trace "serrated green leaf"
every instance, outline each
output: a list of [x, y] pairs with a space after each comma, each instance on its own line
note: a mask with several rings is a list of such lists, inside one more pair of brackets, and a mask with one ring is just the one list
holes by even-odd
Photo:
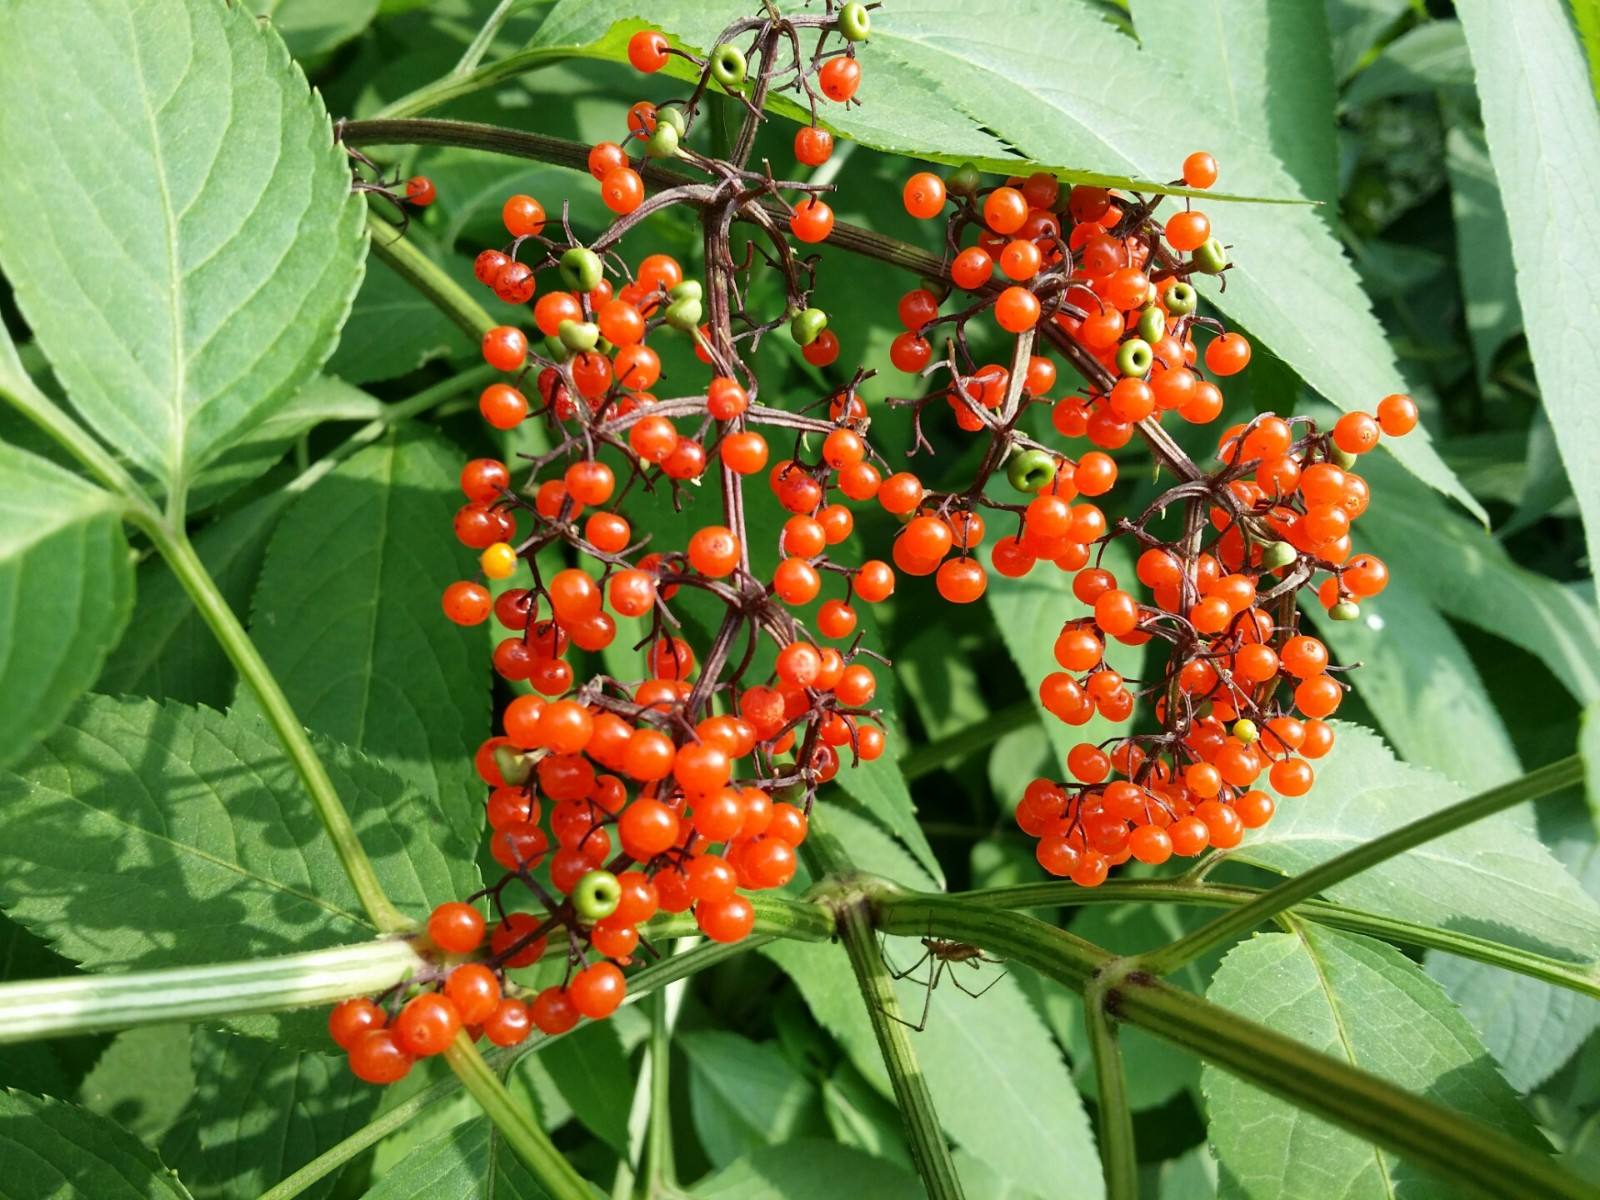
[[835, 1200], [842, 1196], [861, 1196], [879, 1200], [917, 1200], [925, 1194], [917, 1178], [906, 1170], [855, 1149], [820, 1140], [798, 1139], [782, 1145], [763, 1147], [695, 1185], [689, 1193], [698, 1200]]
[[177, 1121], [194, 1094], [197, 1080], [190, 1059], [190, 1028], [186, 1025], [163, 1025], [126, 1030], [116, 1035], [83, 1081], [79, 1095], [84, 1107], [113, 1121], [151, 1146], [158, 1143]]
[[[471, 753], [490, 728], [488, 675], [474, 635], [446, 621], [439, 609], [438, 594], [471, 565], [449, 531], [459, 500], [460, 457], [439, 435], [415, 428], [395, 433], [343, 463], [294, 502], [273, 533], [252, 605], [251, 636], [303, 721], [311, 728], [374, 756], [419, 786], [469, 845], [476, 841], [482, 822], [481, 790], [471, 766]], [[241, 692], [240, 708], [256, 711], [254, 696]]]
[[[1449, 511], [1445, 505], [1390, 467], [1375, 463], [1362, 465], [1375, 494], [1382, 498], [1361, 518], [1360, 531], [1378, 553], [1445, 613], [1517, 644], [1540, 659], [1579, 701], [1600, 699], [1600, 620], [1593, 607], [1556, 581], [1518, 565], [1495, 540], [1475, 524]], [[1381, 594], [1372, 604], [1381, 614], [1383, 599]]]
[[1342, 80], [1349, 76], [1372, 49], [1374, 43], [1384, 35], [1410, 7], [1410, 0], [1324, 0], [1332, 37], [1336, 78]]
[[1381, 595], [1363, 603], [1359, 620], [1334, 622], [1313, 598], [1303, 606], [1319, 637], [1328, 645], [1339, 663], [1362, 665], [1347, 677], [1405, 761], [1437, 771], [1469, 788], [1480, 789], [1520, 775], [1523, 771], [1505, 725], [1461, 639], [1413, 581], [1411, 563], [1400, 559], [1397, 572]]
[[633, 1092], [633, 1079], [627, 1054], [613, 1021], [590, 1023], [541, 1049], [536, 1059], [580, 1122], [624, 1158], [629, 1154], [628, 1122]]
[[291, 54], [302, 60], [325, 54], [362, 33], [378, 13], [379, 0], [250, 0], [250, 7], [259, 16], [269, 21], [284, 40]]
[[109, 442], [168, 490], [175, 490], [285, 405], [328, 356], [359, 279], [364, 243], [363, 205], [350, 194], [348, 169], [325, 112], [275, 35], [241, 5], [204, 0], [149, 5], [127, 0], [67, 0], [45, 6], [8, 0], [0, 65], [0, 140], [13, 150], [11, 166], [0, 178], [0, 259], [21, 308], [79, 412]]
[[[1500, 968], [1432, 951], [1426, 959], [1426, 971], [1443, 986], [1475, 1028], [1513, 1086], [1520, 1092], [1532, 1091], [1568, 1061], [1600, 1023], [1600, 1000]], [[1573, 803], [1546, 801], [1540, 807], [1540, 835], [1558, 861], [1593, 898], [1600, 899], [1600, 845], [1583, 804], [1574, 798]]]
[[0, 443], [0, 766], [13, 763], [62, 718], [81, 692], [91, 684], [125, 627], [133, 600], [132, 557], [123, 532], [119, 502], [111, 494], [33, 454]]
[[1591, 382], [1600, 372], [1600, 353], [1581, 307], [1571, 298], [1586, 294], [1585, 264], [1600, 254], [1600, 118], [1583, 56], [1560, 0], [1528, 0], [1509, 6], [1481, 0], [1464, 0], [1456, 6], [1476, 68], [1488, 147], [1500, 185], [1516, 264], [1517, 288], [1542, 398], [1583, 516], [1590, 562], [1600, 562], [1600, 415], [1588, 399]]
[[772, 1044], [752, 1041], [731, 1032], [699, 1031], [674, 1038], [690, 1063], [690, 1105], [698, 1140], [715, 1168], [725, 1167], [765, 1146], [780, 1145], [807, 1134], [819, 1135], [824, 1127], [817, 1088]]
[[59, 1100], [10, 1091], [0, 1092], [0, 1156], [6, 1163], [5, 1179], [0, 1180], [0, 1195], [9, 1200], [163, 1200], [187, 1200], [191, 1194], [149, 1150], [110, 1121]]
[[[1375, 866], [1328, 889], [1327, 896], [1337, 902], [1418, 922], [1472, 933], [1582, 963], [1600, 958], [1600, 908], [1537, 840], [1526, 817], [1513, 811], [1484, 819]], [[1317, 783], [1305, 797], [1281, 802], [1271, 824], [1250, 834], [1232, 856], [1291, 876], [1406, 823], [1466, 798], [1463, 787], [1420, 768], [1396, 761], [1377, 735], [1356, 726], [1337, 722], [1335, 748], [1317, 764]]]
[[[1543, 1144], [1535, 1126], [1473, 1032], [1436, 985], [1400, 952], [1380, 942], [1308, 925], [1295, 934], [1260, 934], [1228, 953], [1207, 992], [1208, 999], [1333, 1056], [1537, 1146]], [[1209, 1065], [1203, 1072], [1211, 1143], [1225, 1173], [1222, 1195], [1263, 1200], [1386, 1200], [1395, 1196], [1455, 1200], [1459, 1189]]]
[[[148, 701], [91, 696], [13, 773], [0, 773], [0, 806], [8, 813], [7, 836], [0, 840], [0, 900], [10, 915], [86, 967], [107, 970], [225, 961], [358, 941], [375, 935], [296, 776], [269, 727], [253, 718]], [[387, 894], [404, 912], [421, 918], [435, 903], [470, 893], [478, 884], [469, 853], [397, 777], [345, 747], [325, 746], [324, 760]]]
[[365, 1194], [366, 1200], [435, 1200], [444, 1196], [454, 1200], [545, 1200], [546, 1194], [516, 1156], [505, 1146], [489, 1121], [483, 1118], [460, 1125], [414, 1150]]
[[[101, 694], [126, 694], [221, 708], [234, 696], [236, 675], [227, 655], [173, 572], [158, 555], [142, 561], [137, 572], [137, 594], [130, 623], [138, 635], [123, 638], [108, 659], [95, 686]], [[295, 494], [280, 489], [224, 515], [194, 533], [191, 543], [234, 613], [247, 612], [273, 528]]]
[[1239, 133], [1271, 149], [1308, 197], [1327, 203], [1337, 199], [1334, 124], [1335, 91], [1327, 16], [1318, 3], [1237, 5], [1224, 0], [1133, 0], [1131, 8], [1138, 42], [1172, 72], [1186, 80], [1191, 91], [1207, 97]]
[[899, 1111], [891, 1101], [870, 1085], [852, 1064], [844, 1062], [821, 1083], [822, 1100], [826, 1117], [835, 1139], [841, 1144], [859, 1149], [876, 1158], [888, 1160], [909, 1170], [914, 1168], [904, 1142], [903, 1127]]
[[327, 368], [329, 372], [359, 385], [406, 375], [430, 361], [470, 347], [462, 331], [430, 301], [379, 258], [373, 257]]
[[1343, 106], [1351, 107], [1394, 97], [1426, 93], [1449, 88], [1471, 88], [1475, 80], [1461, 25], [1453, 20], [1431, 20], [1420, 24], [1400, 35], [1351, 81], [1343, 96]]
[[[0, 1087], [51, 1096], [72, 1096], [110, 1042], [105, 1036], [88, 1036], [24, 1042], [11, 1045], [0, 1062]], [[44, 941], [18, 923], [0, 914], [0, 983], [62, 978], [78, 973], [73, 963], [52, 951]]]
[[[162, 1152], [198, 1200], [256, 1195], [362, 1127], [376, 1110], [381, 1092], [352, 1075], [342, 1055], [298, 1051], [265, 1041], [195, 1029], [191, 1054], [197, 1090], [184, 1117], [162, 1143]], [[339, 1179], [336, 1171], [308, 1186], [300, 1195], [314, 1198], [329, 1195]]]

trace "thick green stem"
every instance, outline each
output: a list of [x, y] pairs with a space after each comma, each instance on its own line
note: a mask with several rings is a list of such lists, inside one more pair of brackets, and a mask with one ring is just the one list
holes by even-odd
[[1099, 1121], [1099, 1148], [1108, 1200], [1138, 1200], [1138, 1159], [1126, 1075], [1117, 1028], [1107, 1010], [1105, 981], [1111, 977], [1101, 973], [1091, 984], [1084, 994], [1086, 1026], [1096, 1074]]
[[910, 1042], [910, 1030], [902, 1014], [877, 941], [865, 897], [846, 897], [835, 908], [840, 938], [848, 954], [900, 1111], [913, 1161], [931, 1200], [962, 1197], [963, 1193], [928, 1085]]
[[593, 1200], [594, 1191], [556, 1148], [547, 1135], [530, 1117], [525, 1108], [516, 1102], [495, 1072], [479, 1053], [467, 1033], [462, 1030], [445, 1053], [445, 1059], [453, 1071], [552, 1200]]
[[651, 1033], [649, 1045], [650, 1099], [643, 1172], [644, 1194], [653, 1197], [659, 1185], [676, 1186], [676, 1174], [671, 1134], [670, 1073], [671, 1036], [680, 994], [684, 984], [663, 990], [654, 997], [651, 1009]]
[[[1600, 964], [1562, 960], [1471, 934], [1416, 923], [1320, 900], [1305, 900], [1288, 910], [1301, 919], [1414, 947], [1440, 950], [1538, 979], [1600, 999]], [[1112, 880], [1091, 889], [1065, 881], [1050, 881], [976, 890], [951, 897], [989, 907], [1016, 909], [1068, 907], [1125, 903], [1173, 903], [1233, 909], [1253, 902], [1266, 893], [1264, 888], [1194, 882], [1177, 879]]]
[[488, 330], [499, 324], [472, 296], [431, 259], [390, 225], [369, 210], [368, 224], [373, 252], [416, 288], [476, 342]]
[[1063, 931], [1021, 914], [980, 908], [942, 896], [884, 891], [875, 899], [879, 928], [889, 933], [919, 936], [927, 934], [963, 941], [1031, 967], [1081, 993], [1102, 969], [1118, 973], [1103, 984], [1106, 1012], [1122, 1023], [1138, 1026], [1263, 1089], [1440, 1175], [1465, 1190], [1516, 1200], [1532, 1196], [1593, 1200], [1590, 1186], [1556, 1167], [1546, 1156], [1501, 1133], [1166, 983]]
[[1262, 893], [1258, 898], [1218, 917], [1168, 945], [1138, 958], [1140, 969], [1162, 976], [1241, 936], [1298, 903], [1399, 854], [1493, 814], [1581, 783], [1584, 775], [1582, 759], [1575, 754], [1531, 772], [1518, 779], [1438, 811], [1359, 846]]
[[265, 714], [301, 778], [344, 869], [367, 914], [380, 933], [408, 929], [410, 923], [387, 898], [331, 779], [279, 684], [184, 533], [159, 519], [139, 522], [190, 597], [239, 674], [254, 691]]
[[457, 78], [469, 75], [476, 69], [515, 6], [524, 0], [501, 0], [485, 22], [447, 78]]
[[424, 964], [407, 941], [390, 939], [251, 961], [112, 974], [92, 974], [0, 984], [0, 1044], [180, 1021], [193, 1021], [297, 1008], [380, 991], [398, 982]]

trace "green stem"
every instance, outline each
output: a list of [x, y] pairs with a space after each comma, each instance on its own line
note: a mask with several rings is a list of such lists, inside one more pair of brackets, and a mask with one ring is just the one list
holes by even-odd
[[546, 1194], [554, 1200], [593, 1200], [593, 1190], [554, 1146], [547, 1135], [517, 1103], [463, 1030], [444, 1053], [448, 1065], [538, 1181]]
[[1102, 970], [1115, 975], [1102, 983], [1107, 1011], [1122, 1023], [1138, 1026], [1258, 1087], [1434, 1172], [1466, 1191], [1517, 1200], [1533, 1195], [1571, 1200], [1592, 1199], [1592, 1188], [1538, 1152], [1500, 1132], [1168, 984], [1063, 931], [1022, 914], [983, 909], [939, 895], [884, 892], [875, 897], [878, 927], [887, 933], [955, 938], [1031, 967], [1081, 993]]
[[1095, 1067], [1099, 1118], [1099, 1148], [1108, 1200], [1138, 1200], [1138, 1159], [1125, 1069], [1117, 1028], [1107, 1009], [1106, 974], [1096, 977], [1084, 994], [1086, 1027]]
[[912, 1158], [931, 1200], [960, 1197], [964, 1195], [934, 1105], [932, 1095], [910, 1042], [909, 1028], [902, 1014], [873, 929], [867, 898], [858, 895], [844, 899], [835, 907], [839, 936], [847, 951], [902, 1117]]
[[[1298, 902], [1289, 911], [1301, 919], [1414, 947], [1435, 949], [1495, 966], [1600, 999], [1600, 964], [1566, 961], [1467, 933], [1425, 925], [1320, 900]], [[1243, 906], [1267, 893], [1262, 888], [1161, 879], [1111, 880], [1090, 890], [1063, 880], [1005, 886], [954, 894], [952, 898], [991, 907], [1013, 909], [1068, 907], [1124, 903], [1173, 903], [1228, 908]]]
[[1165, 975], [1216, 948], [1233, 941], [1292, 906], [1408, 850], [1501, 811], [1581, 783], [1585, 774], [1581, 757], [1572, 755], [1368, 841], [1268, 890], [1254, 900], [1216, 918], [1166, 946], [1138, 958], [1138, 967], [1154, 975]]
[[680, 986], [664, 989], [655, 996], [651, 1009], [651, 1032], [649, 1046], [650, 1084], [649, 1122], [647, 1127], [643, 1179], [645, 1197], [655, 1196], [659, 1186], [676, 1187], [676, 1177], [671, 1134], [670, 1073], [671, 1034], [675, 1017], [674, 993]]
[[490, 64], [478, 66], [463, 74], [453, 72], [404, 96], [381, 109], [374, 117], [397, 118], [411, 117], [546, 65], [552, 65], [567, 55], [545, 48], [517, 52]]
[[373, 252], [416, 288], [476, 342], [488, 330], [499, 324], [480, 304], [445, 271], [397, 230], [369, 210], [368, 224]]
[[447, 78], [457, 78], [469, 75], [476, 69], [515, 6], [521, 0], [501, 0], [467, 48]]
[[161, 520], [139, 520], [140, 524], [183, 586], [242, 679], [254, 690], [261, 707], [302, 779], [344, 869], [367, 914], [380, 932], [394, 932], [412, 925], [387, 898], [334, 785], [279, 684], [184, 533]]
[[965, 727], [956, 733], [916, 748], [898, 760], [902, 775], [909, 781], [918, 779], [997, 741], [1006, 734], [1033, 724], [1038, 720], [1038, 709], [1032, 701], [1023, 701], [992, 713], [982, 721]]
[[112, 974], [93, 974], [0, 984], [0, 1044], [180, 1021], [193, 1021], [305, 1007], [384, 990], [424, 964], [406, 940], [389, 939], [250, 961]]

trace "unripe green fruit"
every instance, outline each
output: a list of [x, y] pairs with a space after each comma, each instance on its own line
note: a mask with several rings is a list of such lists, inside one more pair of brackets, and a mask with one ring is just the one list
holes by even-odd
[[1198, 304], [1198, 293], [1188, 282], [1179, 281], [1172, 284], [1166, 291], [1165, 302], [1169, 313], [1175, 316], [1184, 316], [1194, 312]]
[[687, 131], [687, 121], [682, 109], [675, 104], [664, 104], [657, 109], [656, 115], [658, 128], [663, 124], [671, 126], [681, 138]]
[[1141, 338], [1132, 338], [1122, 344], [1118, 352], [1117, 359], [1118, 368], [1124, 376], [1136, 378], [1142, 377], [1150, 370], [1154, 357], [1152, 348], [1148, 342]]
[[1218, 239], [1213, 237], [1194, 250], [1192, 257], [1193, 262], [1200, 271], [1207, 274], [1219, 274], [1228, 266], [1227, 253]]
[[1329, 609], [1329, 618], [1338, 621], [1352, 621], [1360, 618], [1360, 607], [1356, 602], [1349, 600], [1344, 600], [1337, 603]]
[[1008, 480], [1017, 491], [1027, 493], [1038, 493], [1050, 485], [1056, 476], [1056, 463], [1052, 456], [1042, 450], [1030, 449], [1012, 457], [1007, 466]]
[[714, 78], [726, 89], [733, 89], [745, 79], [747, 71], [747, 64], [744, 54], [736, 47], [725, 43], [717, 47], [712, 56], [711, 67]]
[[1254, 743], [1259, 737], [1259, 731], [1255, 722], [1249, 719], [1240, 719], [1233, 724], [1231, 731], [1233, 736], [1241, 742], [1248, 744]]
[[568, 319], [561, 322], [558, 328], [558, 338], [571, 351], [581, 353], [594, 350], [599, 340], [599, 327], [593, 322], [579, 322]]
[[866, 40], [870, 34], [871, 22], [870, 15], [864, 4], [852, 0], [841, 9], [839, 15], [839, 31], [848, 41], [856, 42]]
[[790, 323], [790, 332], [794, 342], [803, 347], [809, 345], [828, 327], [828, 316], [821, 308], [808, 308], [794, 316]]
[[496, 746], [493, 752], [494, 760], [506, 785], [515, 787], [524, 784], [532, 773], [533, 765], [521, 752], [507, 745]]
[[961, 195], [972, 195], [981, 186], [982, 176], [974, 164], [966, 163], [949, 175], [945, 181], [946, 192]]
[[668, 289], [669, 300], [674, 301], [686, 299], [701, 301], [703, 297], [703, 289], [701, 283], [694, 279], [687, 279]]
[[621, 887], [616, 875], [607, 870], [595, 869], [584, 874], [578, 881], [570, 895], [578, 917], [586, 922], [595, 922], [610, 916], [620, 907]]
[[697, 299], [684, 298], [674, 301], [668, 305], [663, 314], [664, 320], [669, 326], [682, 332], [693, 333], [701, 323], [703, 315], [702, 303]]
[[1153, 305], [1143, 310], [1136, 328], [1138, 337], [1150, 343], [1158, 342], [1166, 333], [1165, 315]]
[[647, 142], [645, 148], [648, 158], [662, 159], [674, 157], [678, 153], [680, 132], [670, 124], [658, 121], [657, 128]]
[[559, 262], [560, 275], [570, 289], [583, 292], [592, 291], [600, 285], [604, 277], [603, 264], [599, 255], [585, 247], [573, 247], [564, 252]]
[[1336, 445], [1330, 445], [1330, 461], [1343, 470], [1351, 470], [1357, 465], [1357, 456], [1346, 451]]
[[1263, 550], [1261, 564], [1263, 570], [1276, 571], [1296, 561], [1299, 552], [1289, 543], [1281, 540], [1269, 543]]

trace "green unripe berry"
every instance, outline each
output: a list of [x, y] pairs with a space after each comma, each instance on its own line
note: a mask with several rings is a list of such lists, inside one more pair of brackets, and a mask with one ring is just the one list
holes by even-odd
[[946, 193], [961, 195], [973, 195], [981, 185], [982, 181], [981, 175], [976, 166], [967, 162], [950, 174], [945, 181]]
[[1263, 550], [1261, 564], [1263, 570], [1276, 571], [1296, 561], [1298, 553], [1290, 543], [1280, 540], [1269, 543]]
[[670, 288], [667, 294], [670, 301], [689, 299], [697, 302], [703, 300], [703, 289], [701, 283], [694, 279], [687, 279]]
[[1151, 368], [1154, 357], [1151, 345], [1142, 338], [1132, 338], [1122, 344], [1117, 354], [1117, 364], [1120, 371], [1126, 377], [1142, 378]]
[[1228, 265], [1227, 253], [1218, 239], [1212, 237], [1193, 251], [1192, 260], [1197, 268], [1203, 273], [1215, 275], [1221, 273]]
[[794, 316], [789, 327], [791, 336], [796, 343], [802, 347], [812, 344], [828, 326], [828, 316], [821, 308], [808, 308]]
[[558, 328], [558, 338], [571, 352], [582, 353], [594, 350], [599, 340], [599, 328], [594, 322], [579, 322], [568, 319], [561, 322]]
[[523, 753], [510, 746], [502, 745], [496, 747], [493, 752], [495, 763], [507, 785], [515, 787], [524, 784], [532, 773], [533, 765]]
[[714, 78], [726, 89], [733, 89], [745, 80], [747, 69], [747, 63], [744, 55], [736, 46], [725, 43], [716, 48], [711, 58], [711, 68]]
[[870, 33], [871, 22], [870, 15], [864, 4], [852, 0], [841, 9], [839, 15], [839, 31], [847, 41], [858, 42], [867, 39]]
[[1358, 460], [1356, 456], [1335, 445], [1330, 445], [1329, 460], [1343, 470], [1352, 470], [1356, 465]]
[[657, 108], [656, 114], [658, 128], [663, 124], [671, 126], [681, 138], [687, 131], [687, 121], [682, 109], [675, 104], [665, 104]]
[[616, 875], [607, 870], [597, 869], [587, 872], [579, 879], [571, 894], [574, 909], [581, 920], [592, 923], [608, 917], [620, 907], [621, 887]]
[[1360, 606], [1352, 600], [1342, 600], [1329, 609], [1329, 617], [1336, 621], [1352, 621], [1360, 618]]
[[570, 289], [583, 292], [592, 291], [600, 285], [604, 276], [603, 263], [599, 255], [585, 247], [573, 247], [564, 252], [559, 262], [560, 273], [564, 282]]
[[1259, 736], [1259, 731], [1255, 722], [1247, 718], [1238, 720], [1233, 725], [1231, 731], [1233, 736], [1243, 743], [1250, 744], [1258, 740]]
[[1193, 286], [1182, 280], [1172, 284], [1166, 291], [1165, 300], [1168, 311], [1175, 316], [1183, 316], [1193, 313], [1198, 305], [1198, 295]]
[[1159, 342], [1166, 332], [1165, 316], [1160, 309], [1152, 305], [1142, 311], [1136, 329], [1138, 337], [1149, 343]]
[[645, 150], [648, 157], [656, 159], [672, 158], [678, 153], [680, 136], [680, 131], [669, 123], [658, 121], [656, 129], [646, 143]]
[[1053, 457], [1040, 449], [1030, 449], [1012, 457], [1007, 466], [1007, 477], [1012, 486], [1021, 493], [1039, 493], [1054, 481], [1057, 468]]
[[684, 297], [669, 304], [663, 314], [665, 322], [671, 327], [682, 332], [691, 333], [696, 331], [702, 320], [703, 312], [701, 300]]

